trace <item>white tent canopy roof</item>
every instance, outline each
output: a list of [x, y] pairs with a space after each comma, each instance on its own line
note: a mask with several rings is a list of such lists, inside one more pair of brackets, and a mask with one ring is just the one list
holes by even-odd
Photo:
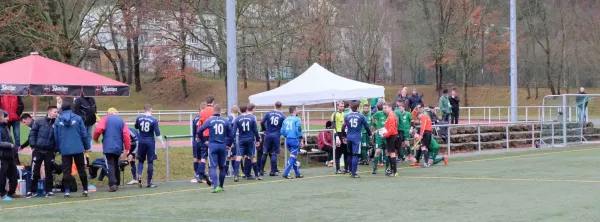
[[384, 87], [356, 81], [339, 76], [331, 72], [315, 63], [301, 75], [289, 82], [279, 87], [269, 91], [256, 94], [249, 97], [250, 102], [258, 106], [268, 106], [280, 101], [284, 106], [293, 105], [305, 105], [329, 103], [340, 100], [351, 100], [380, 97], [384, 97]]

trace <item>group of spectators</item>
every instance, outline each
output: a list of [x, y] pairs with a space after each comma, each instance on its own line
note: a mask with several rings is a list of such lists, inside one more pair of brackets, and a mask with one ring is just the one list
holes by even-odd
[[[57, 97], [57, 106], [48, 106], [46, 116], [37, 119], [29, 114], [22, 114], [24, 107], [21, 97], [4, 95], [0, 99], [0, 197], [4, 200], [10, 200], [15, 194], [19, 174], [16, 166], [21, 164], [18, 157], [18, 151], [30, 146], [32, 150], [31, 170], [32, 181], [27, 188], [26, 197], [32, 197], [37, 190], [38, 182], [41, 178], [41, 172], [42, 166], [45, 174], [44, 187], [47, 197], [53, 197], [54, 182], [53, 177], [55, 170], [59, 170], [63, 172], [62, 187], [66, 197], [70, 196], [70, 190], [77, 186], [72, 174], [73, 164], [79, 175], [83, 188], [83, 197], [88, 195], [87, 175], [85, 169], [85, 154], [91, 147], [91, 130], [96, 122], [96, 104], [94, 98], [81, 96], [74, 99], [73, 105]], [[22, 145], [20, 141], [20, 122], [31, 128], [28, 139]], [[60, 153], [62, 160], [62, 166], [58, 166], [55, 162], [56, 153]], [[8, 190], [6, 190], [7, 179], [9, 183]], [[11, 127], [13, 131], [12, 138], [10, 134]], [[63, 169], [54, 169], [58, 167]]]

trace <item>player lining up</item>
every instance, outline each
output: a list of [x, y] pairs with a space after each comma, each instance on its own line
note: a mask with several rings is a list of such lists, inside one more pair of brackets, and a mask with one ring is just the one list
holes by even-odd
[[289, 159], [284, 172], [283, 177], [287, 179], [294, 179], [288, 175], [292, 167], [295, 170], [296, 178], [303, 178], [303, 176], [300, 172], [296, 164], [296, 158], [298, 155], [299, 150], [303, 145], [303, 137], [301, 125], [301, 119], [297, 116], [298, 110], [296, 106], [290, 106], [289, 109], [290, 115], [284, 120], [283, 125], [281, 129], [281, 133], [285, 138], [286, 144], [290, 152]]
[[392, 105], [389, 103], [385, 103], [383, 106], [385, 114], [388, 116], [385, 122], [385, 127], [384, 127], [386, 131], [383, 135], [384, 138], [386, 138], [386, 153], [388, 157], [388, 161], [390, 166], [390, 172], [386, 172], [386, 176], [397, 176], [397, 166], [396, 147], [397, 149], [396, 143], [398, 139], [398, 122], [397, 118], [392, 109]]
[[152, 183], [152, 178], [154, 170], [153, 162], [156, 158], [155, 143], [155, 135], [161, 143], [164, 152], [165, 145], [159, 129], [159, 122], [156, 118], [152, 117], [152, 109], [151, 105], [147, 104], [144, 107], [145, 113], [137, 117], [135, 124], [135, 129], [139, 130], [138, 150], [137, 157], [139, 162], [138, 163], [137, 174], [138, 172], [138, 185], [141, 189], [142, 185], [142, 176], [143, 168], [144, 161], [148, 160], [147, 167], [148, 165], [147, 174], [147, 188], [153, 188], [157, 186]]
[[[382, 161], [383, 163], [382, 153], [385, 153], [386, 142], [382, 135], [376, 132], [375, 137], [375, 150], [374, 159], [373, 174], [377, 174], [378, 166], [383, 166]], [[373, 114], [372, 119], [372, 123], [376, 130], [375, 131], [385, 127], [384, 126], [387, 117], [383, 109], [383, 102], [378, 102], [376, 106], [377, 111]], [[386, 165], [389, 164], [389, 161], [386, 161]]]
[[[231, 123], [220, 115], [221, 109], [220, 105], [217, 104], [213, 106], [214, 112], [213, 116], [203, 123], [197, 132], [202, 132], [208, 129], [210, 136], [207, 141], [205, 137], [201, 137], [201, 140], [208, 148], [210, 164], [210, 176], [213, 183], [213, 193], [217, 193], [223, 191], [225, 178], [226, 175], [225, 164], [226, 155], [232, 144], [235, 136], [231, 127]], [[219, 174], [217, 177], [216, 171], [218, 165], [219, 170]]]
[[[237, 155], [234, 164], [234, 182], [239, 182], [238, 174], [241, 160], [244, 156], [247, 158], [251, 158], [251, 164], [244, 164], [246, 176], [247, 179], [251, 179], [250, 174], [251, 170], [254, 169], [254, 175], [257, 180], [262, 180], [259, 173], [256, 157], [256, 148], [260, 143], [260, 138], [257, 125], [256, 118], [253, 113], [255, 105], [251, 103], [246, 106], [240, 106], [239, 109], [243, 114], [236, 118], [233, 124], [233, 132], [239, 134], [238, 139], [238, 143], [234, 147], [237, 151]], [[249, 169], [251, 165], [252, 169]]]
[[209, 177], [205, 172], [206, 166], [206, 159], [208, 154], [206, 146], [200, 142], [200, 139], [203, 135], [199, 132], [197, 130], [203, 121], [202, 117], [202, 113], [207, 107], [207, 102], [201, 102], [199, 109], [199, 114], [193, 119], [192, 124], [192, 135], [194, 139], [193, 145], [192, 149], [193, 149], [194, 162], [193, 166], [195, 175], [193, 179], [189, 182], [196, 183], [201, 183], [204, 179], [209, 186], [211, 185], [211, 181]]
[[268, 176], [277, 176], [277, 155], [279, 154], [280, 150], [281, 143], [280, 139], [281, 135], [281, 130], [285, 119], [285, 115], [281, 112], [282, 102], [276, 102], [274, 106], [275, 109], [266, 113], [263, 117], [260, 123], [262, 129], [265, 129], [265, 138], [263, 144], [263, 155], [261, 161], [261, 175], [264, 175], [264, 170], [267, 159], [270, 154], [270, 158], [271, 170]]
[[358, 113], [358, 109], [360, 105], [359, 101], [351, 104], [351, 108], [352, 112], [347, 115], [344, 119], [344, 125], [342, 128], [342, 132], [347, 130], [347, 145], [352, 156], [351, 158], [351, 162], [346, 162], [346, 164], [350, 164], [351, 178], [361, 178], [356, 172], [358, 167], [358, 156], [361, 150], [361, 138], [363, 128], [366, 132], [367, 136], [371, 136], [371, 132], [368, 124], [365, 118], [362, 114]]

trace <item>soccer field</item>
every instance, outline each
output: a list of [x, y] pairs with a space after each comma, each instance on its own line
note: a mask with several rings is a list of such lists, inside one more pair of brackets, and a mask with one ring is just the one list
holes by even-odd
[[584, 146], [579, 148], [538, 150], [453, 158], [448, 166], [441, 165], [426, 169], [412, 168], [400, 163], [399, 177], [389, 178], [382, 175], [370, 175], [370, 167], [360, 167], [362, 179], [352, 179], [348, 176], [333, 176], [331, 168], [313, 168], [304, 170], [305, 179], [286, 180], [279, 177], [267, 177], [262, 181], [244, 181], [234, 184], [229, 177], [225, 185], [225, 193], [211, 194], [211, 189], [204, 184], [192, 184], [186, 181], [165, 183], [154, 189], [124, 187], [116, 193], [109, 193], [104, 189], [94, 193], [88, 198], [83, 198], [76, 194], [72, 199], [63, 199], [59, 193], [55, 199], [35, 198], [30, 200], [20, 199], [0, 203], [0, 214], [5, 221], [23, 220], [66, 221], [127, 221], [172, 221], [176, 220], [195, 221], [399, 221], [403, 220], [438, 221], [597, 221], [600, 215], [597, 208], [600, 204], [599, 146]]

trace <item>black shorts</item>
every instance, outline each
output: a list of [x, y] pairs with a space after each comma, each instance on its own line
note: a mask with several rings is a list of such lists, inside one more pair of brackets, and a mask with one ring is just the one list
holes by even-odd
[[398, 145], [400, 144], [399, 141], [400, 141], [398, 136], [397, 135], [393, 135], [388, 138], [386, 138], [386, 152], [390, 152], [388, 153], [395, 152], [400, 152], [400, 147], [402, 147]]
[[423, 139], [422, 137], [421, 142], [422, 146], [424, 146], [429, 149], [430, 147], [432, 136], [432, 132], [430, 131], [425, 131], [423, 135]]
[[402, 140], [403, 142], [405, 138], [404, 137], [404, 131], [400, 130], [398, 132], [398, 140], [401, 144]]

